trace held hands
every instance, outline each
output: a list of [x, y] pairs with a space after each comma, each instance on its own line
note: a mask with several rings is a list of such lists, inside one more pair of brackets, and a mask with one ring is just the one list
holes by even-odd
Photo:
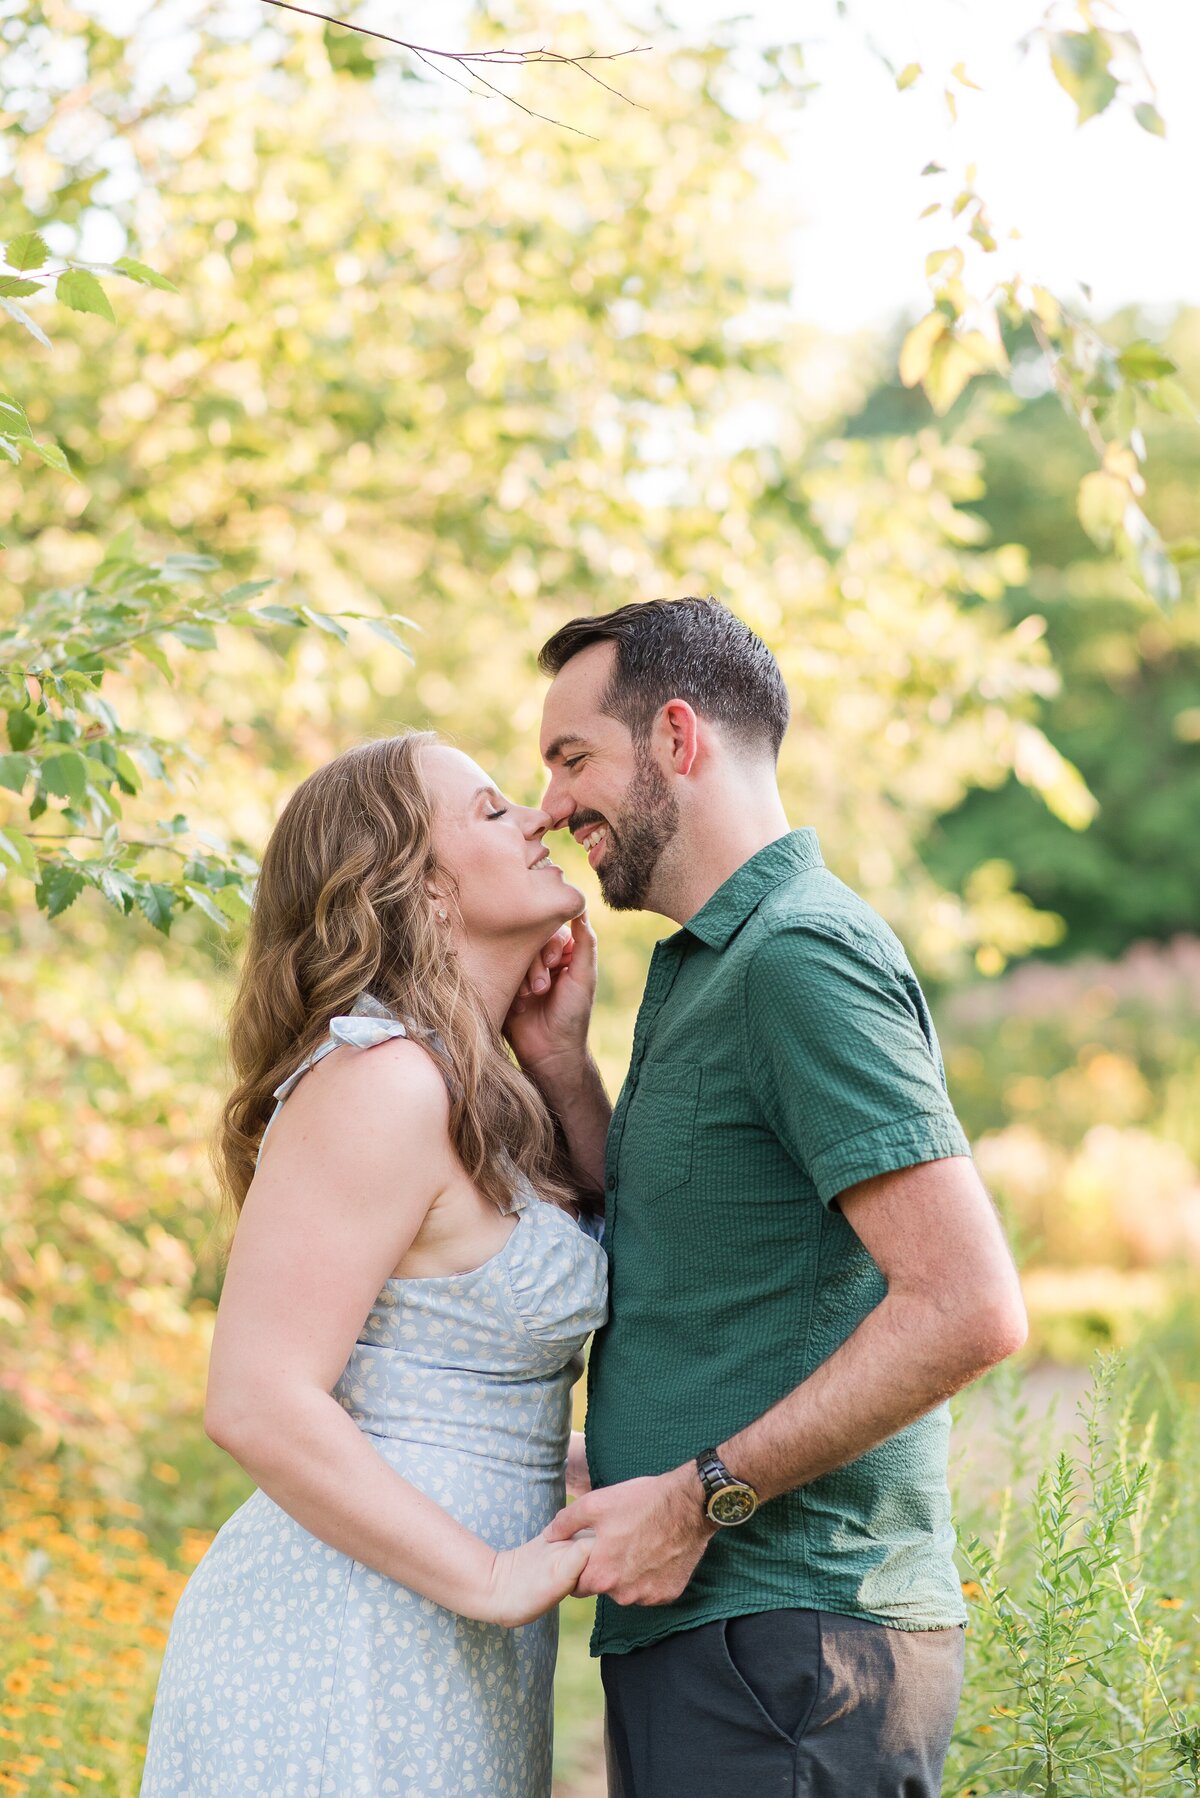
[[685, 1589], [717, 1527], [704, 1514], [701, 1488], [694, 1464], [690, 1464], [658, 1477], [633, 1479], [591, 1492], [560, 1511], [544, 1533], [549, 1540], [578, 1540], [581, 1533], [589, 1538], [590, 1553], [574, 1590], [579, 1598], [606, 1592], [618, 1604], [659, 1605], [673, 1602]]
[[495, 1552], [487, 1586], [477, 1613], [479, 1620], [515, 1628], [535, 1620], [575, 1591], [592, 1545], [589, 1532], [584, 1531], [567, 1541], [549, 1541], [547, 1531], [514, 1550]]
[[597, 940], [585, 912], [553, 935], [533, 962], [505, 1020], [504, 1031], [521, 1064], [530, 1075], [552, 1077], [554, 1073], [582, 1062], [586, 1055], [587, 1030], [596, 988]]

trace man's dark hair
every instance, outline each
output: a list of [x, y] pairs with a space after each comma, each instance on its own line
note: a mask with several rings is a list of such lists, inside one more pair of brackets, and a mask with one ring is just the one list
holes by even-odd
[[538, 659], [541, 672], [554, 676], [575, 656], [593, 644], [610, 641], [617, 645], [615, 668], [601, 701], [601, 710], [626, 724], [635, 741], [644, 743], [662, 706], [673, 697], [685, 700], [699, 714], [758, 751], [768, 746], [776, 758], [790, 718], [789, 700], [778, 664], [770, 650], [744, 623], [714, 597], [634, 602], [607, 614], [573, 619], [556, 632], [543, 646]]

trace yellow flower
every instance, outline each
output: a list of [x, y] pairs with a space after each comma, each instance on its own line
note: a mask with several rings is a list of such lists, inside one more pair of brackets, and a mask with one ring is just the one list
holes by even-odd
[[1165, 1596], [1158, 1601], [1160, 1608], [1177, 1609], [1182, 1608], [1183, 1600], [1175, 1597]]
[[13, 1696], [22, 1697], [27, 1695], [32, 1689], [34, 1681], [31, 1675], [23, 1668], [16, 1668], [5, 1676], [5, 1689]]
[[101, 1780], [104, 1776], [102, 1771], [86, 1766], [80, 1765], [75, 1768], [76, 1774], [80, 1777], [95, 1781]]
[[982, 1597], [982, 1587], [978, 1582], [972, 1581], [962, 1582], [961, 1590], [964, 1596], [969, 1599], [978, 1599]]
[[167, 1484], [174, 1484], [179, 1482], [181, 1476], [176, 1468], [165, 1462], [158, 1462], [151, 1465], [150, 1471], [153, 1476]]
[[29, 1646], [38, 1651], [48, 1650], [54, 1647], [55, 1638], [50, 1635], [35, 1635], [28, 1638]]
[[55, 1780], [52, 1788], [56, 1791], [68, 1794], [77, 1794], [81, 1788], [65, 1780]]
[[54, 1736], [44, 1736], [38, 1738], [39, 1745], [49, 1750], [59, 1749], [63, 1746], [61, 1738]]

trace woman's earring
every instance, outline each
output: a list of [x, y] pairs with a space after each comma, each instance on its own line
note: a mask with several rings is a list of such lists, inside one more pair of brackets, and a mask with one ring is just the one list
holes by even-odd
[[444, 922], [448, 916], [447, 912], [444, 908], [440, 907], [437, 910], [437, 917]]

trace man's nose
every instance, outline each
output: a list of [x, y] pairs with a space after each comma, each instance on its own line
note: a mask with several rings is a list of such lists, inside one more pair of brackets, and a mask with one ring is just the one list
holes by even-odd
[[566, 826], [575, 808], [572, 800], [566, 795], [556, 795], [554, 778], [552, 775], [541, 803], [541, 810], [547, 819], [546, 830], [557, 830]]

